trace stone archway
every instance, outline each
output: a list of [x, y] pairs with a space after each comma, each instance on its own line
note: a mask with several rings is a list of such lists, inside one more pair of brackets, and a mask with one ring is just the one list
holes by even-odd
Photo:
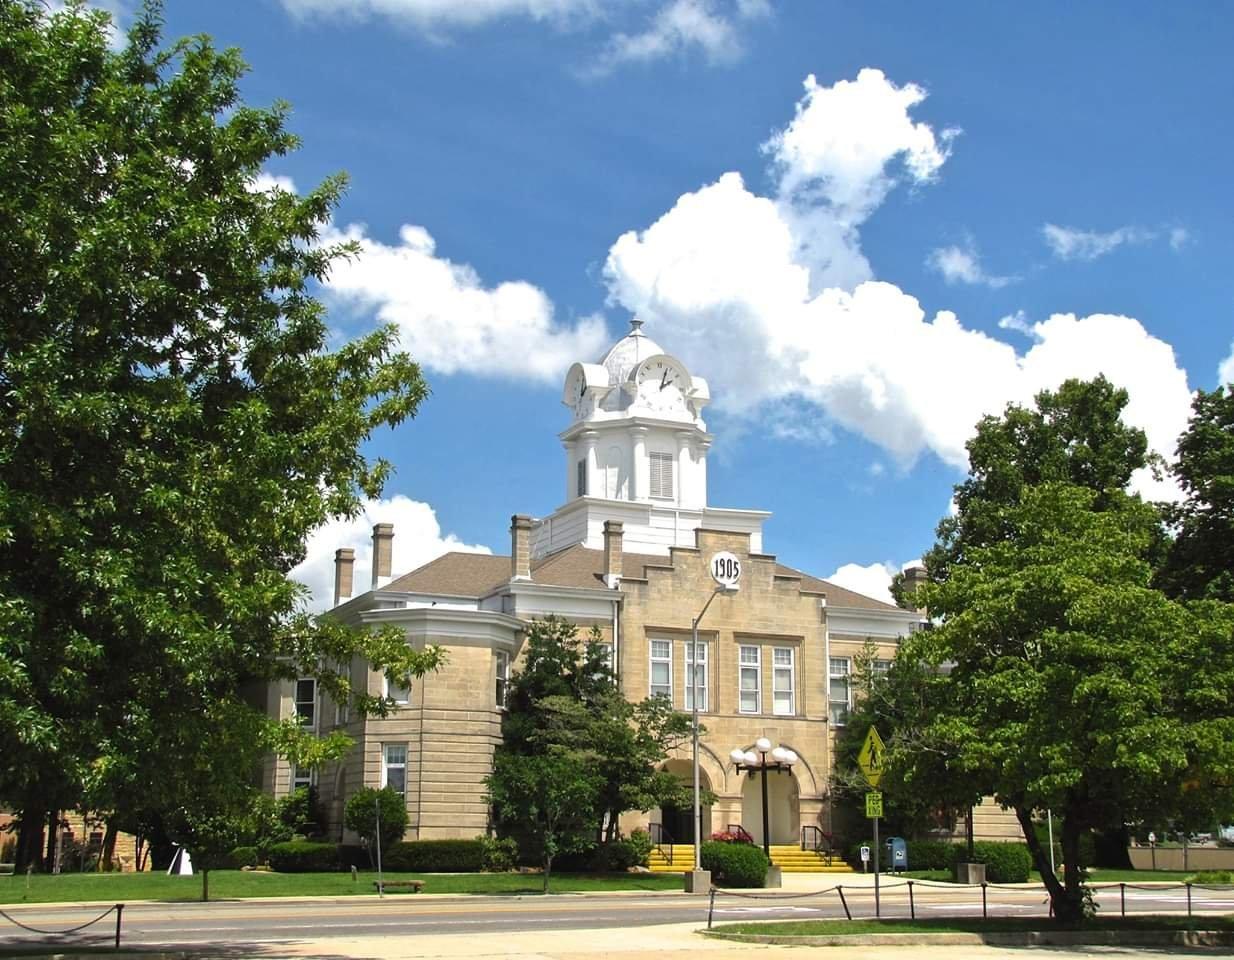
[[755, 774], [744, 774], [742, 789], [742, 825], [760, 846], [763, 842], [763, 817], [762, 778], [767, 775], [767, 798], [770, 844], [798, 844], [800, 830], [799, 795], [797, 780], [792, 772], [775, 772], [765, 773], [761, 771]]
[[[690, 804], [682, 808], [665, 807], [649, 811], [649, 821], [661, 823], [676, 844], [689, 844], [694, 842], [694, 834], [692, 828], [692, 810]], [[674, 774], [688, 787], [692, 787], [692, 766], [689, 760], [672, 759], [662, 765], [660, 769]], [[704, 840], [708, 838], [713, 830], [711, 823], [712, 815], [711, 805], [703, 805], [700, 811], [702, 829], [701, 833]], [[706, 771], [700, 765], [700, 790], [712, 790], [711, 783]]]

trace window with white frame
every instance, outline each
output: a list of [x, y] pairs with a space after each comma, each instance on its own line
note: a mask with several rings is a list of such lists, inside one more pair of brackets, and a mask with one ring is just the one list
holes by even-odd
[[739, 709], [740, 713], [756, 714], [761, 712], [761, 673], [760, 648], [755, 645], [741, 645], [739, 651]]
[[504, 709], [507, 704], [507, 692], [509, 677], [510, 656], [506, 651], [495, 651], [495, 704], [498, 709]]
[[312, 787], [315, 782], [315, 770], [298, 766], [293, 766], [291, 788], [293, 792], [299, 789]]
[[871, 674], [874, 679], [883, 678], [887, 676], [891, 667], [892, 661], [888, 659], [875, 659], [871, 661]]
[[672, 646], [669, 640], [652, 640], [649, 645], [649, 696], [662, 696], [672, 700]]
[[584, 459], [578, 461], [576, 467], [576, 484], [577, 494], [579, 497], [588, 495], [587, 478], [587, 461]]
[[407, 705], [410, 701], [411, 694], [410, 681], [405, 678], [401, 684], [397, 679], [393, 680], [387, 675], [383, 677], [383, 696], [390, 699], [397, 705]]
[[649, 453], [650, 476], [649, 493], [652, 498], [667, 499], [672, 499], [674, 495], [673, 475], [674, 469], [674, 458], [671, 453]]
[[773, 651], [773, 714], [779, 716], [792, 716], [795, 712], [794, 649], [787, 647], [775, 647]]
[[345, 664], [339, 663], [337, 670], [338, 674], [347, 684], [347, 692], [342, 701], [335, 704], [335, 725], [346, 725], [350, 719], [350, 697], [354, 687], [351, 662]]
[[829, 662], [829, 709], [831, 722], [836, 725], [842, 725], [846, 723], [851, 701], [851, 688], [850, 683], [851, 661], [845, 657], [830, 657]]
[[306, 729], [315, 729], [317, 692], [317, 686], [315, 678], [301, 678], [296, 681], [294, 706], [296, 715], [301, 726]]
[[688, 712], [693, 710], [693, 690], [696, 682], [699, 696], [699, 711], [708, 711], [707, 663], [708, 657], [707, 650], [708, 646], [705, 641], [698, 641], [698, 662], [695, 668], [693, 657], [694, 642], [688, 639], [685, 643], [686, 682], [685, 699], [685, 708]]
[[382, 773], [381, 786], [391, 788], [401, 795], [405, 795], [406, 789], [406, 778], [407, 748], [406, 744], [387, 743], [382, 745]]

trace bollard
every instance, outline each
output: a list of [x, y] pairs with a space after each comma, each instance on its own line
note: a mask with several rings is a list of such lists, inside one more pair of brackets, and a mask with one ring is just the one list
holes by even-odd
[[1126, 885], [1125, 882], [1120, 882], [1120, 915], [1125, 918], [1126, 914], [1125, 909], [1125, 889]]
[[915, 920], [915, 908], [913, 890], [913, 881], [909, 880], [908, 883], [908, 889], [910, 904], [910, 919]]
[[841, 885], [837, 885], [836, 890], [840, 897], [844, 911], [848, 920], [852, 921], [852, 916], [843, 893]]
[[1185, 884], [1187, 897], [1187, 914], [1189, 918], [1192, 916], [1192, 884], [1189, 882]]
[[707, 927], [710, 931], [712, 927], [712, 921], [713, 917], [716, 889], [713, 885], [710, 891], [709, 906]]
[[120, 950], [121, 929], [123, 904], [115, 904], [116, 917], [115, 938], [115, 949]]
[[987, 884], [983, 881], [981, 885], [982, 891], [982, 896], [983, 918], [984, 919], [988, 918], [987, 905]]

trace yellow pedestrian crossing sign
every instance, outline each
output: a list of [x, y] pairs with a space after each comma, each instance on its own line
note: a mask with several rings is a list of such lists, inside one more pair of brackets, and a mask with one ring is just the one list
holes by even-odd
[[871, 726], [857, 758], [858, 766], [869, 785], [873, 788], [878, 788], [883, 773], [885, 762], [885, 746], [875, 727]]

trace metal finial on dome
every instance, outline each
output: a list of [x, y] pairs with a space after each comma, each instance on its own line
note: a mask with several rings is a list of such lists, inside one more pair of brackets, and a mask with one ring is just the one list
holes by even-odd
[[633, 317], [630, 321], [631, 327], [631, 335], [642, 335], [640, 329], [644, 322], [643, 320], [637, 317]]

